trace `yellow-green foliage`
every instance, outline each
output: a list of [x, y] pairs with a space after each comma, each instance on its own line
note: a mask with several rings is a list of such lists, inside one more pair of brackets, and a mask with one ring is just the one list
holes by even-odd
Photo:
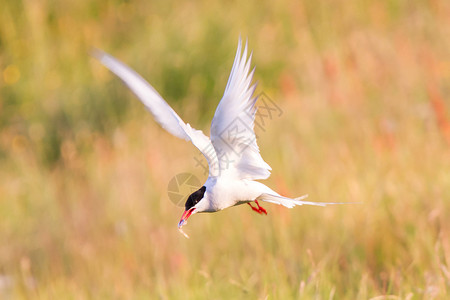
[[[5, 0], [0, 8], [0, 299], [444, 299], [450, 291], [450, 102], [450, 6], [448, 1], [364, 1], [171, 1]], [[207, 179], [193, 158], [200, 156], [193, 146], [164, 132], [122, 83], [88, 55], [95, 46], [121, 59], [145, 76], [187, 122], [206, 131], [227, 81], [239, 35], [248, 37], [259, 86], [283, 111], [282, 116], [273, 118], [257, 131], [262, 155], [274, 170], [267, 184], [289, 197], [308, 193], [310, 201], [357, 202], [361, 204], [326, 207], [300, 207], [290, 210], [267, 203], [268, 216], [259, 216], [243, 205], [214, 214], [194, 215], [185, 229], [192, 237], [187, 241], [175, 228], [183, 210], [168, 201], [167, 184], [177, 173], [190, 172], [203, 180]]]

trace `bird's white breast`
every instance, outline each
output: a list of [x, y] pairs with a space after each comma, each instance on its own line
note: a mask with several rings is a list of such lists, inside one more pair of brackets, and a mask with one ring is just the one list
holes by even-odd
[[207, 182], [205, 183], [208, 200], [210, 204], [211, 211], [215, 211], [222, 210], [229, 207], [240, 204], [253, 201], [264, 192], [264, 185], [258, 182], [249, 180], [235, 179], [224, 177], [217, 178], [208, 178]]

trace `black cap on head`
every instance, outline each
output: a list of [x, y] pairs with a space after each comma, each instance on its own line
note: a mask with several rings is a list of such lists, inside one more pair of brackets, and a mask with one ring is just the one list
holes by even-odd
[[206, 190], [206, 187], [204, 186], [203, 185], [200, 189], [190, 195], [187, 200], [185, 204], [185, 210], [188, 210], [197, 204], [203, 197]]

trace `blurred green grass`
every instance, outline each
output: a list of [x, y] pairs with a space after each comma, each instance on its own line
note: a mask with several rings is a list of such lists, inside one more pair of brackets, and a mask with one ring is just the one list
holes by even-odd
[[[9, 299], [176, 299], [180, 298], [197, 299], [368, 299], [390, 294], [390, 299], [444, 299], [450, 290], [450, 202], [450, 122], [448, 118], [450, 82], [450, 4], [446, 1], [309, 1], [249, 2], [102, 1], [36, 1], [3, 1], [0, 15], [0, 298]], [[290, 210], [268, 204], [269, 216], [261, 217], [242, 206], [211, 215], [195, 215], [186, 229], [192, 238], [186, 241], [175, 228], [182, 211], [167, 199], [167, 182], [178, 173], [191, 172], [204, 181], [203, 170], [195, 166], [196, 149], [164, 132], [120, 81], [88, 55], [95, 46], [121, 59], [147, 78], [186, 121], [206, 131], [227, 81], [239, 35], [249, 38], [260, 92], [264, 92], [282, 108], [284, 115], [269, 121], [266, 127], [258, 132], [261, 152], [274, 171], [266, 183], [289, 197], [308, 193], [312, 201], [356, 201], [364, 204], [324, 208], [302, 207]]]

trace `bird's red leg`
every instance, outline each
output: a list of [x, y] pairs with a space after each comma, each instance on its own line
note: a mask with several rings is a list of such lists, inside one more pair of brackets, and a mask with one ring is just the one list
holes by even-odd
[[247, 203], [252, 209], [254, 211], [260, 214], [262, 214], [262, 212], [257, 208], [252, 206], [251, 203]]
[[251, 203], [247, 203], [252, 209], [254, 211], [260, 214], [264, 214], [263, 213], [267, 215], [267, 211], [262, 207], [259, 204], [257, 200], [255, 200], [255, 204], [256, 203], [258, 207], [257, 208], [252, 206]]
[[263, 213], [267, 215], [267, 211], [262, 207], [260, 206], [257, 200], [255, 200], [256, 205], [257, 203], [258, 209], [261, 215]]

